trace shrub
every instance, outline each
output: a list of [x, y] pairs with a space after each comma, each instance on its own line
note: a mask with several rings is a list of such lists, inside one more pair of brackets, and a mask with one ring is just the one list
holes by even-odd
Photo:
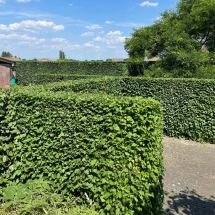
[[197, 72], [196, 73], [196, 78], [212, 79], [215, 79], [215, 65], [208, 65], [204, 67], [203, 66], [199, 68]]
[[148, 67], [148, 63], [146, 62], [127, 62], [128, 71], [128, 75], [131, 76], [143, 76], [144, 74], [145, 67], [146, 68]]

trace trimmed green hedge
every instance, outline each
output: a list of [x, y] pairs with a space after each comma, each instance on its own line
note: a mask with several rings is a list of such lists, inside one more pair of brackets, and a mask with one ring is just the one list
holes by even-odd
[[161, 102], [164, 108], [164, 119], [165, 123], [164, 127], [164, 131], [167, 136], [176, 137], [205, 142], [215, 143], [215, 80], [187, 79], [158, 79], [136, 78], [127, 77], [129, 78], [113, 78], [94, 80], [81, 81], [73, 83], [69, 82], [50, 86], [53, 91], [69, 91], [95, 93], [99, 93], [97, 92], [112, 94], [120, 96], [134, 96], [151, 97]]
[[99, 61], [91, 62], [75, 62], [65, 61], [47, 62], [25, 61], [19, 61], [15, 63], [15, 67], [13, 68], [16, 72], [17, 77], [17, 83], [21, 85], [42, 84], [52, 82], [62, 81], [69, 80], [76, 80], [77, 76], [80, 76], [80, 78], [90, 78], [90, 76], [127, 76], [125, 75], [133, 76], [137, 76], [144, 75], [144, 70], [148, 68], [148, 62], [97, 62]]
[[4, 168], [0, 168], [2, 179], [24, 184], [27, 180], [41, 177], [45, 180], [54, 182], [54, 189], [66, 195], [77, 196], [86, 201], [86, 194], [95, 204], [97, 209], [103, 214], [145, 214], [158, 215], [162, 213], [163, 190], [162, 183], [162, 178], [164, 170], [162, 152], [163, 152], [162, 135], [163, 125], [161, 104], [153, 99], [144, 99], [140, 97], [118, 97], [106, 95], [79, 94], [47, 91], [40, 87], [16, 87], [11, 90], [1, 94], [1, 103], [4, 110], [1, 115], [4, 125], [1, 129], [1, 159], [4, 163]]
[[26, 61], [19, 61], [15, 63], [14, 69], [16, 72], [17, 84], [23, 85], [38, 84], [41, 79], [41, 76], [54, 75], [63, 75], [61, 74], [68, 75], [94, 75], [99, 76], [97, 75], [108, 76], [122, 76], [128, 74], [127, 64], [124, 62], [73, 62], [67, 61], [59, 62], [61, 61], [51, 62], [46, 62]]

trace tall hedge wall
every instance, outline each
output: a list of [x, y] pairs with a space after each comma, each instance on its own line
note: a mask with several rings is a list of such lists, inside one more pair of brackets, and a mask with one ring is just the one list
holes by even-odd
[[128, 72], [126, 63], [122, 62], [75, 62], [65, 61], [47, 62], [25, 61], [16, 62], [14, 69], [16, 72], [17, 79], [17, 83], [23, 85], [38, 84], [38, 78], [41, 78], [41, 75], [47, 76], [52, 75], [92, 75], [115, 76], [122, 76], [127, 74]]
[[1, 179], [22, 183], [30, 179], [35, 179], [39, 177], [54, 182], [54, 189], [67, 195], [77, 196], [86, 201], [85, 193], [96, 204], [96, 208], [103, 214], [150, 214], [157, 215], [162, 213], [163, 187], [162, 189], [163, 162], [162, 153], [163, 149], [162, 140], [163, 123], [162, 118], [162, 109], [160, 103], [151, 99], [144, 99], [140, 97], [119, 97], [103, 95], [78, 94], [46, 91], [39, 87], [28, 87], [22, 88], [16, 87], [10, 91], [6, 90], [1, 93], [0, 103], [4, 110], [0, 112], [1, 122], [1, 133], [0, 158], [3, 162], [0, 169]]
[[144, 75], [144, 71], [148, 66], [148, 62], [97, 62], [99, 61], [91, 62], [75, 62], [65, 61], [47, 62], [25, 61], [20, 61], [15, 64], [14, 68], [13, 68], [16, 72], [17, 83], [21, 85], [42, 84], [53, 82], [69, 80], [74, 80], [78, 79], [77, 76], [84, 79], [90, 76], [135, 76]]
[[58, 85], [52, 86], [52, 91], [69, 91], [71, 90], [77, 92], [99, 92], [117, 95], [128, 96], [134, 96], [151, 97], [161, 102], [164, 108], [164, 119], [165, 123], [164, 130], [165, 134], [169, 136], [183, 138], [205, 142], [215, 143], [215, 80], [179, 79], [157, 79], [135, 78], [108, 78], [106, 79], [92, 80], [73, 83], [61, 83]]

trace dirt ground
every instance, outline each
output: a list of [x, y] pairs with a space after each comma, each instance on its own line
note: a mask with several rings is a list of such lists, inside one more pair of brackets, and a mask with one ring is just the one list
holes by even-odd
[[180, 140], [175, 138], [164, 137], [164, 164], [166, 169], [163, 182], [164, 184], [165, 197], [164, 200], [164, 209], [166, 215], [211, 215], [215, 215], [215, 144], [203, 144], [191, 141], [184, 140]]

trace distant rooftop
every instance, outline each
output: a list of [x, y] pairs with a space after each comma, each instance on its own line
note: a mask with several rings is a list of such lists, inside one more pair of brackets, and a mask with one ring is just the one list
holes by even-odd
[[43, 58], [38, 60], [40, 62], [44, 62], [55, 61], [53, 59]]
[[125, 60], [122, 58], [113, 58], [112, 61], [115, 62], [119, 62]]

